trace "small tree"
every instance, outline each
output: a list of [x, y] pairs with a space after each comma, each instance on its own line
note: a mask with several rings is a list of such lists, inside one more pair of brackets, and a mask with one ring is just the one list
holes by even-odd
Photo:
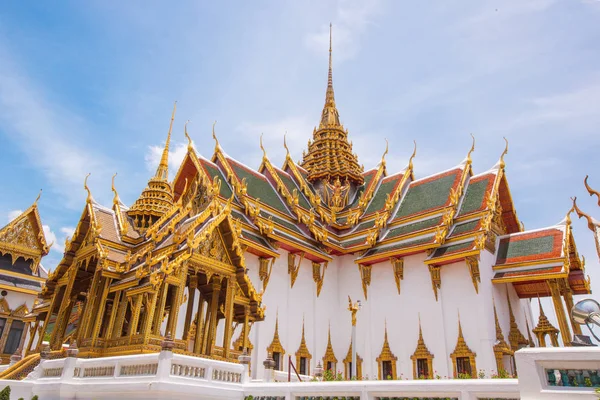
[[36, 395], [34, 395], [31, 400], [38, 400], [38, 396]]
[[10, 396], [11, 390], [9, 386], [7, 386], [1, 391], [0, 392], [0, 400], [10, 400]]

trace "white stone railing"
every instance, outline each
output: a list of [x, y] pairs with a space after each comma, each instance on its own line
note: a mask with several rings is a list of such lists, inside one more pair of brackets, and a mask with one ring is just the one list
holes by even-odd
[[530, 348], [521, 350], [516, 353], [516, 361], [519, 374], [519, 383], [521, 394], [521, 399], [560, 400], [565, 399], [598, 399], [594, 391], [600, 386], [600, 349], [596, 347], [572, 347], [568, 348]]
[[[289, 378], [291, 382], [299, 382], [298, 376], [293, 372], [289, 375], [288, 376], [288, 372], [282, 371], [273, 371], [273, 380], [276, 382], [288, 382], [288, 378]], [[303, 375], [299, 375], [302, 382], [307, 382], [311, 381], [312, 377], [311, 376]]]
[[287, 382], [287, 372], [274, 371], [267, 381], [249, 381], [247, 365], [212, 360], [175, 354], [169, 351], [151, 354], [91, 359], [66, 358], [42, 361], [24, 381], [0, 381], [0, 386], [10, 385], [15, 398], [30, 398], [36, 394], [42, 399], [75, 398], [92, 398], [100, 400], [119, 398], [137, 398], [152, 399], [165, 398], [215, 400], [244, 400], [251, 396], [255, 400], [310, 400], [314, 399], [379, 400], [429, 399], [470, 400], [504, 399], [537, 400], [597, 399], [594, 389], [600, 385], [600, 348], [549, 348], [545, 349], [524, 349], [515, 354], [520, 379], [427, 380], [355, 381], [312, 382], [307, 375], [299, 383], [295, 374], [291, 376], [293, 382]]
[[517, 379], [490, 379], [456, 380], [406, 380], [384, 381], [346, 381], [318, 382], [272, 383], [266, 384], [253, 382], [244, 386], [244, 396], [252, 396], [254, 400], [271, 399], [282, 399], [301, 400], [315, 398], [326, 400], [345, 398], [349, 400], [366, 399], [370, 400], [387, 399], [416, 399], [420, 400], [431, 399], [469, 400], [490, 399], [498, 400], [503, 399], [521, 399]]

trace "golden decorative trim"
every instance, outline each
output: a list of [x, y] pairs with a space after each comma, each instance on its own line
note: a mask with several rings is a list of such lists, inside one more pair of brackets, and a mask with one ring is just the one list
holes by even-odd
[[390, 362], [392, 369], [391, 379], [395, 380], [397, 377], [396, 367], [398, 358], [392, 353], [389, 343], [388, 339], [387, 322], [385, 322], [384, 333], [384, 341], [380, 355], [376, 359], [378, 366], [378, 380], [388, 379], [388, 377], [382, 377], [383, 369], [383, 362]]
[[512, 351], [516, 351], [520, 348], [529, 344], [530, 344], [530, 340], [526, 339], [519, 329], [514, 315], [507, 287], [506, 295], [510, 318], [510, 323], [509, 340], [510, 346]]
[[329, 324], [328, 333], [328, 342], [325, 354], [322, 359], [324, 368], [327, 369], [328, 363], [331, 363], [332, 367], [332, 372], [336, 374], [336, 365], [338, 361], [334, 353], [331, 340], [331, 331], [330, 326]]
[[303, 358], [307, 359], [306, 370], [305, 375], [310, 375], [310, 364], [312, 357], [306, 344], [305, 336], [304, 321], [304, 316], [303, 318], [302, 327], [301, 342], [299, 348], [295, 354], [296, 358], [296, 365], [298, 370], [300, 370], [301, 360]]
[[436, 300], [437, 302], [438, 300], [438, 290], [441, 290], [441, 266], [429, 265], [429, 269], [432, 283], [432, 288], [434, 292]]
[[296, 254], [290, 253], [288, 253], [288, 274], [290, 275], [291, 279], [291, 286], [289, 287], [293, 288], [299, 272], [299, 270], [305, 254], [302, 252], [299, 259], [297, 266], [296, 266], [295, 262], [296, 258]]
[[[347, 354], [343, 361], [344, 367], [344, 373], [345, 379], [350, 379], [349, 373], [352, 371], [349, 371], [349, 367], [352, 362], [352, 341], [350, 343]], [[356, 360], [357, 364], [356, 368], [357, 374], [357, 379], [362, 380], [362, 365], [363, 359], [356, 352]]]
[[398, 292], [399, 295], [400, 293], [400, 288], [401, 290], [400, 281], [403, 280], [404, 274], [404, 260], [405, 259], [401, 258], [392, 257], [390, 260], [393, 269], [394, 277]]
[[493, 347], [498, 372], [509, 370], [504, 367], [503, 355], [507, 355], [512, 357], [515, 354], [506, 342], [500, 325], [494, 299], [493, 302], [493, 308], [495, 323], [495, 327], [496, 341]]
[[418, 369], [418, 359], [425, 359], [427, 363], [427, 367], [428, 371], [426, 378], [431, 379], [433, 378], [433, 368], [432, 361], [434, 356], [428, 349], [424, 341], [422, 331], [420, 316], [419, 317], [419, 336], [417, 346], [414, 353], [410, 357], [412, 361], [413, 367], [413, 379], [419, 379], [422, 375]]
[[533, 329], [533, 333], [536, 335], [540, 347], [546, 347], [546, 341], [545, 336], [548, 335], [550, 336], [552, 347], [559, 347], [558, 338], [559, 330], [552, 325], [548, 319], [545, 314], [539, 298], [538, 296], [539, 312], [539, 317], [537, 326]]
[[471, 378], [477, 378], [476, 358], [476, 354], [469, 348], [465, 341], [463, 334], [461, 322], [459, 316], [458, 325], [458, 336], [457, 343], [454, 350], [450, 355], [453, 365], [453, 375], [456, 379], [458, 376], [457, 358], [468, 358], [469, 360], [471, 372]]
[[478, 292], [478, 283], [480, 283], [481, 282], [479, 266], [479, 262], [476, 256], [465, 257], [465, 261], [469, 269], [469, 270], [471, 276], [472, 282], [476, 291], [477, 294]]
[[[319, 297], [321, 290], [323, 285], [325, 272], [327, 268], [328, 264], [328, 262], [324, 262], [322, 266], [321, 263], [314, 262], [312, 263], [313, 271], [313, 279], [316, 283], [317, 297]], [[323, 267], [321, 273], [321, 266]]]
[[275, 260], [275, 258], [268, 259], [270, 258], [259, 257], [259, 278], [263, 283], [262, 294], [266, 291], [270, 278], [272, 270]]
[[271, 344], [267, 347], [267, 351], [270, 355], [276, 352], [280, 354], [280, 369], [283, 370], [283, 362], [285, 351], [282, 345], [279, 337], [278, 326], [278, 312], [276, 315], [276, 319], [274, 335]]
[[366, 300], [368, 298], [367, 293], [368, 286], [371, 284], [371, 273], [372, 267], [373, 266], [369, 265], [358, 264], [359, 271], [361, 276], [362, 286], [363, 292]]

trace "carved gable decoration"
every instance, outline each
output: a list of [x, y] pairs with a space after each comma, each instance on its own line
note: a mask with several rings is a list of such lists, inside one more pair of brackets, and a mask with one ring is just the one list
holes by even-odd
[[227, 264], [231, 265], [231, 261], [228, 254], [227, 248], [220, 233], [220, 229], [214, 229], [211, 234], [208, 240], [202, 242], [198, 248], [198, 252], [202, 255], [219, 261]]
[[8, 303], [5, 298], [1, 298], [0, 301], [0, 313], [5, 314], [9, 314], [11, 311], [9, 307]]
[[29, 313], [29, 311], [26, 305], [27, 304], [22, 304], [22, 305], [12, 312], [12, 314], [14, 317], [23, 318]]

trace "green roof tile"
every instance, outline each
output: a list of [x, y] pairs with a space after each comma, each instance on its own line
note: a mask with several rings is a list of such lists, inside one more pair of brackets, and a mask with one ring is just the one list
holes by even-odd
[[271, 185], [264, 177], [260, 176], [256, 173], [251, 171], [232, 160], [228, 160], [235, 174], [236, 174], [240, 181], [245, 178], [247, 185], [247, 194], [255, 199], [259, 198], [261, 202], [262, 202], [287, 215], [290, 215], [288, 210], [283, 203], [273, 187]]
[[500, 260], [505, 260], [513, 258], [549, 253], [553, 251], [555, 238], [554, 236], [544, 236], [521, 240], [509, 240], [515, 238], [501, 239], [499, 245], [497, 258]]
[[267, 213], [263, 211], [259, 211], [259, 215], [266, 219], [272, 217], [273, 222], [289, 229], [297, 233], [302, 235], [303, 233], [298, 227], [296, 224], [287, 221], [283, 219]]
[[364, 214], [364, 215], [368, 215], [377, 211], [381, 210], [385, 206], [385, 202], [388, 194], [390, 194], [402, 178], [402, 174], [395, 176], [386, 181], [381, 183], [375, 194], [371, 200]]
[[478, 211], [482, 206], [485, 196], [486, 190], [490, 180], [496, 176], [491, 176], [473, 183], [469, 184], [464, 198], [458, 216], [461, 216], [473, 212]]
[[378, 247], [369, 251], [364, 257], [378, 254], [383, 252], [387, 252], [395, 250], [399, 250], [419, 245], [428, 243], [433, 241], [433, 237], [427, 237], [425, 238], [421, 238], [396, 244], [392, 246]]
[[213, 180], [215, 176], [218, 176], [221, 181], [220, 193], [219, 194], [223, 197], [228, 199], [232, 196], [232, 192], [228, 184], [227, 180], [219, 169], [212, 165], [207, 162], [202, 162], [203, 166], [208, 174]]
[[461, 235], [466, 233], [473, 232], [475, 231], [480, 221], [479, 219], [476, 220], [467, 222], [456, 225], [453, 230], [450, 236], [451, 237], [453, 237]]
[[474, 241], [468, 241], [468, 242], [437, 248], [432, 258], [436, 258], [455, 253], [472, 249], [474, 245]]
[[365, 243], [366, 239], [366, 237], [361, 237], [363, 238], [354, 239], [340, 242], [340, 245], [344, 248], [348, 248], [353, 246], [356, 245]]
[[263, 247], [271, 249], [272, 245], [271, 247], [266, 240], [259, 236], [253, 234], [246, 231], [242, 232], [242, 236], [246, 239], [258, 244], [259, 245]]
[[427, 182], [410, 186], [395, 216], [396, 219], [423, 212], [439, 208], [445, 205], [450, 194], [450, 190], [461, 170], [457, 170], [456, 172]]
[[296, 184], [289, 176], [284, 173], [277, 171], [278, 176], [280, 178], [290, 194], [292, 195], [295, 188], [297, 190], [299, 197], [299, 205], [303, 208], [308, 210], [312, 207], [300, 189]]
[[416, 232], [421, 230], [430, 228], [439, 225], [442, 221], [442, 216], [436, 217], [409, 224], [395, 228], [391, 229], [385, 237], [386, 240], [392, 238]]

